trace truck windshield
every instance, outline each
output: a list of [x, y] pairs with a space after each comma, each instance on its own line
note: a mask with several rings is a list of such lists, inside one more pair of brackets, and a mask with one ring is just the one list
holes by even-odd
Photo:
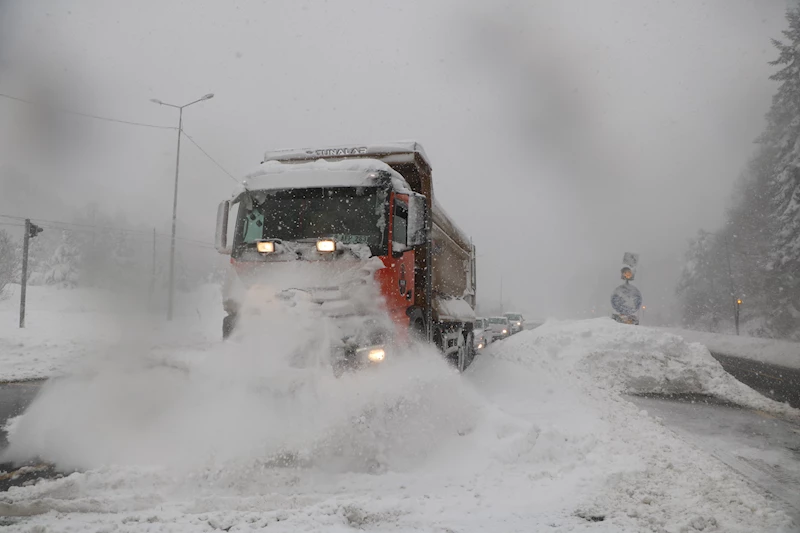
[[319, 187], [313, 188], [260, 191], [251, 191], [244, 196], [239, 211], [236, 232], [236, 243], [238, 248], [266, 239], [290, 241], [299, 241], [324, 237], [331, 238], [346, 244], [368, 244], [373, 251], [385, 247], [386, 235], [386, 191], [377, 187]]

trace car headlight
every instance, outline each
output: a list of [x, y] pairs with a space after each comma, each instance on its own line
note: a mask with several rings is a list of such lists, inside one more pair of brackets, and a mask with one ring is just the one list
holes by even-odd
[[258, 252], [263, 253], [273, 253], [275, 250], [274, 242], [270, 241], [257, 241], [256, 246]]
[[477, 349], [481, 349], [485, 346], [484, 345], [482, 342], [477, 345]]
[[325, 240], [319, 240], [316, 244], [316, 248], [318, 252], [333, 252], [336, 250], [336, 246], [335, 241], [327, 239]]
[[516, 322], [516, 326], [520, 326], [522, 325], [521, 322]]
[[504, 334], [506, 334], [508, 332], [507, 329], [503, 329], [502, 332]]

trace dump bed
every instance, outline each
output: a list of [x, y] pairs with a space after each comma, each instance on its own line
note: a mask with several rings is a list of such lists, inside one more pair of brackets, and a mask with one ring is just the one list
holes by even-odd
[[422, 146], [418, 143], [411, 141], [370, 145], [333, 147], [318, 149], [299, 149], [268, 151], [263, 161], [278, 161], [286, 163], [301, 163], [322, 159], [333, 161], [357, 158], [380, 160], [404, 177], [412, 191], [425, 195], [428, 202], [428, 210], [432, 214], [431, 243], [421, 248], [416, 255], [416, 270], [425, 273], [428, 260], [432, 261], [430, 292], [425, 286], [426, 275], [415, 276], [415, 304], [427, 309], [428, 298], [432, 298], [432, 319], [437, 320], [462, 320], [474, 318], [475, 292], [475, 261], [474, 250], [470, 240], [448, 215], [436, 200], [433, 193], [432, 168]]

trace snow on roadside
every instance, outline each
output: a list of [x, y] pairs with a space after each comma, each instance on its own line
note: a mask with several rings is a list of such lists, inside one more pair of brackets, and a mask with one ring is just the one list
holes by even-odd
[[614, 323], [610, 318], [578, 321], [550, 322], [533, 331], [534, 335], [514, 339], [511, 346], [522, 343], [521, 350], [512, 352], [522, 358], [537, 357], [540, 364], [555, 372], [591, 376], [595, 386], [632, 394], [652, 393], [659, 394], [695, 394], [710, 395], [739, 405], [794, 417], [800, 416], [800, 411], [765, 397], [737, 380], [726, 372], [703, 345], [690, 342], [677, 335], [646, 327], [628, 327]]
[[44, 379], [61, 374], [78, 364], [104, 355], [120, 344], [132, 343], [159, 346], [164, 350], [179, 346], [207, 344], [220, 336], [222, 314], [220, 289], [213, 285], [206, 285], [191, 293], [176, 293], [176, 318], [168, 328], [164, 320], [165, 311], [161, 308], [153, 309], [146, 297], [88, 288], [64, 289], [52, 286], [29, 286], [27, 294], [26, 328], [19, 328], [19, 285], [12, 284], [6, 287], [0, 300], [0, 382]]
[[725, 466], [680, 439], [625, 399], [622, 393], [646, 391], [702, 391], [733, 396], [744, 394], [721, 378], [708, 354], [674, 336], [600, 320], [549, 324], [489, 347], [463, 377], [453, 372], [429, 350], [408, 354], [377, 370], [338, 378], [317, 370], [297, 373], [284, 364], [293, 323], [271, 315], [260, 337], [236, 343], [180, 351], [181, 370], [163, 366], [107, 366], [90, 375], [54, 380], [13, 428], [8, 458], [21, 459], [30, 453], [84, 470], [60, 479], [12, 489], [0, 496], [0, 515], [11, 516], [21, 526], [67, 530], [276, 531], [590, 531], [594, 532], [793, 531], [796, 526], [774, 503]]
[[764, 363], [793, 368], [800, 368], [800, 343], [770, 339], [707, 332], [674, 328], [653, 328], [661, 331], [668, 332], [682, 337], [688, 341], [702, 344], [714, 353], [758, 361]]

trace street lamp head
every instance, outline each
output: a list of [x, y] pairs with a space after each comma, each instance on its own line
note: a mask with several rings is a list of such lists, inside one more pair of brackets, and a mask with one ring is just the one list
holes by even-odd
[[163, 103], [161, 100], [157, 99], [150, 99], [151, 102], [160, 105], [164, 104]]
[[203, 100], [208, 100], [214, 97], [214, 93], [209, 93], [205, 95], [200, 99]]

